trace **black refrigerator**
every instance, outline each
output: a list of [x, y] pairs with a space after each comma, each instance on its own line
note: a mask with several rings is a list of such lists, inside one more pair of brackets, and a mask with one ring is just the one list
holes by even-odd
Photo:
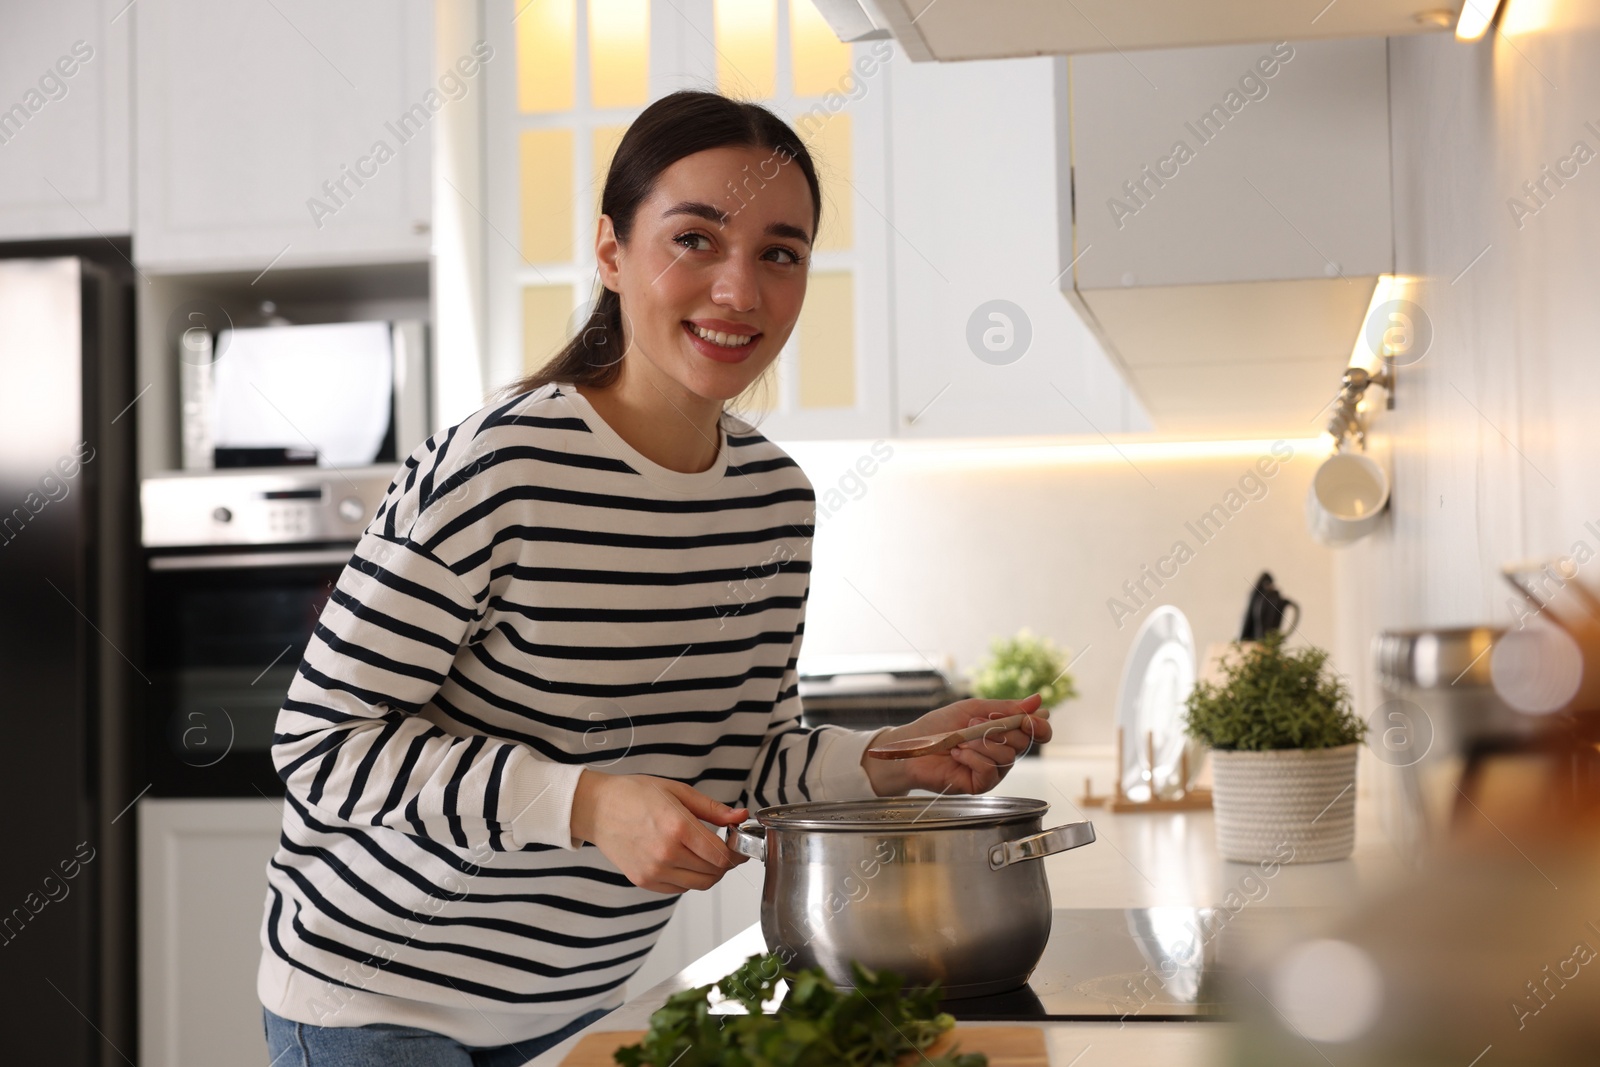
[[[127, 713], [132, 687], [144, 684], [134, 662], [131, 591], [136, 491], [133, 314], [129, 267], [90, 258], [0, 247], [0, 724], [0, 807], [5, 845], [0, 873], [0, 1036], [4, 1062], [74, 1065], [132, 1061], [133, 815], [125, 810], [140, 789], [129, 777]], [[104, 259], [115, 261], [122, 251], [103, 244]]]

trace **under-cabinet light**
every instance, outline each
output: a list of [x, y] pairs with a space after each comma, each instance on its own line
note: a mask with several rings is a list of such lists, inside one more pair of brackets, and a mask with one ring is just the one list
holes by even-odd
[[[1234, 458], [1252, 460], [1268, 454], [1291, 455], [1322, 455], [1326, 449], [1321, 437], [1268, 438], [1217, 440], [1168, 440], [1106, 439], [1100, 442], [1034, 440], [1005, 443], [980, 443], [969, 440], [894, 440], [894, 464], [923, 467], [997, 470], [1086, 465], [1124, 466], [1145, 461], [1203, 461]], [[787, 446], [805, 466], [808, 459], [821, 465], [860, 450], [863, 442], [832, 441], [828, 442], [796, 442]]]
[[1455, 33], [1458, 41], [1473, 42], [1482, 38], [1493, 21], [1501, 0], [1464, 0], [1461, 12], [1457, 20]]

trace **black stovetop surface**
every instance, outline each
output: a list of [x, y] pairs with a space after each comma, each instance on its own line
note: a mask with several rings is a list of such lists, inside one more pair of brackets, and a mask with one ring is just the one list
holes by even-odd
[[1055, 909], [1047, 949], [1025, 987], [1012, 992], [982, 997], [946, 1000], [941, 1007], [963, 1022], [995, 1021], [1087, 1020], [1164, 1021], [1228, 1018], [1231, 975], [1247, 960], [1305, 929], [1318, 912], [1310, 909], [1267, 907], [1246, 903], [1235, 912], [1225, 908], [1158, 907], [1127, 909]]

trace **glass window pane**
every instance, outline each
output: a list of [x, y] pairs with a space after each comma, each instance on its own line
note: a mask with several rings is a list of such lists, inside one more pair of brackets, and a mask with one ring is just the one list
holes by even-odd
[[648, 100], [649, 45], [649, 0], [588, 0], [591, 86], [591, 106], [595, 108], [642, 107]]
[[851, 51], [849, 45], [840, 42], [811, 0], [790, 0], [790, 18], [793, 61], [794, 95], [799, 96], [821, 96], [831, 91], [849, 92], [845, 77], [850, 68]]
[[572, 261], [573, 255], [573, 133], [570, 129], [523, 130], [520, 139], [521, 181], [521, 249], [524, 259], [531, 263]]
[[574, 310], [572, 286], [566, 285], [532, 285], [523, 287], [522, 294], [523, 314], [522, 329], [525, 373], [531, 373], [540, 369], [554, 356], [567, 340], [567, 323]]
[[593, 200], [594, 208], [593, 217], [597, 222], [600, 212], [599, 207], [604, 188], [606, 176], [617, 147], [627, 128], [625, 125], [597, 126], [591, 132]]
[[575, 74], [576, 28], [575, 0], [515, 0], [519, 5], [516, 21], [518, 104], [522, 113], [537, 113], [571, 110], [575, 103]]
[[807, 121], [810, 116], [803, 116], [795, 125], [813, 156], [822, 190], [823, 208], [815, 248], [819, 250], [850, 249], [853, 245], [853, 200], [852, 117], [847, 111]]
[[776, 0], [714, 0], [714, 37], [717, 54], [717, 83], [719, 91], [730, 96], [746, 99], [771, 99], [776, 93], [776, 39], [777, 19]]
[[856, 363], [854, 341], [854, 294], [852, 273], [847, 271], [813, 272], [807, 281], [807, 295], [797, 327], [799, 335], [799, 390], [798, 405], [801, 409], [854, 407], [856, 403]]

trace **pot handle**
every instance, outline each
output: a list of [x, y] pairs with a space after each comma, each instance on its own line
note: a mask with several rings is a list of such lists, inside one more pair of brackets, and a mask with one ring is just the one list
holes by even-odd
[[997, 870], [1015, 863], [1041, 858], [1092, 843], [1097, 839], [1091, 821], [1081, 821], [1062, 825], [1038, 833], [993, 845], [989, 852], [989, 865], [992, 870]]
[[752, 822], [728, 827], [726, 838], [728, 844], [734, 851], [762, 862], [766, 859], [766, 847], [765, 828], [758, 823]]

